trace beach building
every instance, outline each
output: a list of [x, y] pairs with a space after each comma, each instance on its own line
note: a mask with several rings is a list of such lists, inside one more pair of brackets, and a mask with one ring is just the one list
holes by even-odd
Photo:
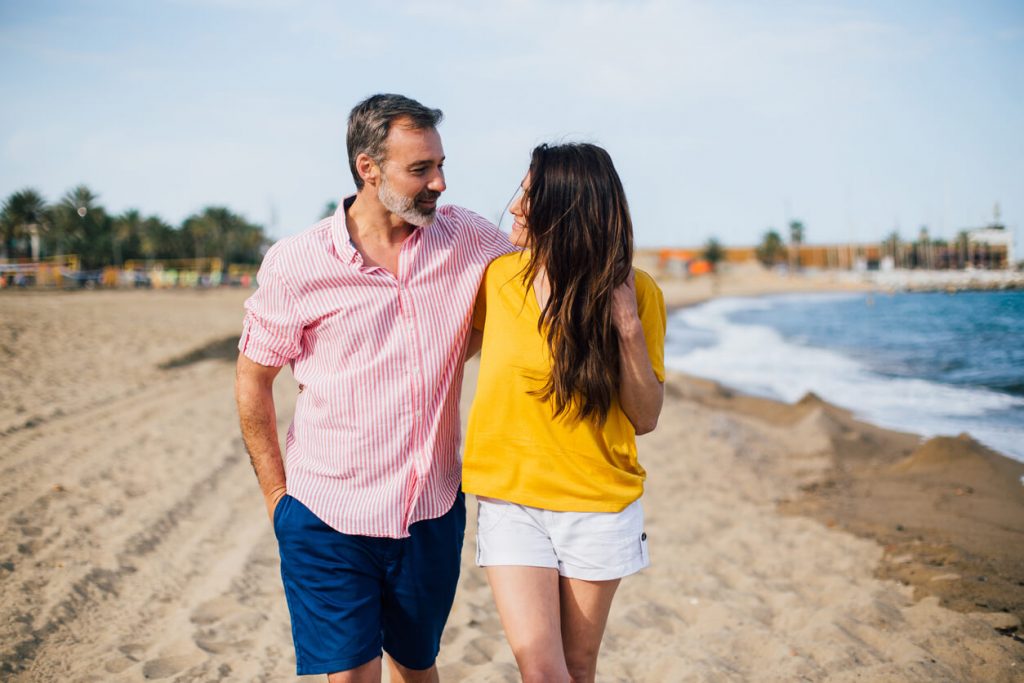
[[976, 260], [975, 254], [981, 255], [994, 256], [997, 263], [996, 268], [1009, 268], [1018, 261], [1014, 252], [1014, 236], [1013, 231], [1000, 224], [993, 224], [986, 227], [967, 230], [967, 236], [969, 255], [968, 262], [974, 264]]
[[[814, 270], [879, 271], [906, 270], [1008, 270], [1014, 268], [1020, 258], [1014, 251], [1014, 232], [999, 222], [997, 210], [996, 221], [984, 227], [961, 230], [955, 240], [933, 239], [924, 227], [913, 241], [901, 241], [894, 234], [882, 242], [861, 243], [784, 245], [775, 265], [779, 267], [795, 264], [801, 269]], [[663, 275], [699, 275], [709, 271], [704, 262], [702, 246], [681, 248], [637, 249], [637, 261]], [[730, 246], [724, 248], [724, 264], [740, 264], [758, 260], [758, 246]]]

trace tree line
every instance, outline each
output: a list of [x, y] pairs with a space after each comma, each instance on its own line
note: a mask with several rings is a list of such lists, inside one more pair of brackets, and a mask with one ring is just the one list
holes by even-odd
[[[769, 267], [788, 261], [791, 268], [796, 269], [800, 267], [799, 258], [799, 249], [805, 238], [805, 227], [803, 222], [799, 220], [794, 220], [789, 222], [790, 244], [793, 248], [789, 250], [778, 231], [770, 227], [764, 234], [761, 241], [755, 249], [755, 255], [762, 264]], [[709, 238], [703, 247], [701, 256], [712, 265], [712, 269], [717, 269], [718, 264], [726, 258], [725, 248], [717, 238]]]
[[777, 230], [770, 227], [764, 234], [761, 241], [755, 250], [757, 258], [763, 265], [770, 267], [787, 261], [792, 269], [800, 268], [799, 257], [799, 248], [803, 244], [805, 236], [805, 227], [802, 221], [794, 220], [789, 222], [789, 243], [792, 249], [788, 248]]
[[[981, 268], [1004, 267], [1005, 251], [990, 248], [987, 244], [973, 242], [967, 230], [960, 230], [953, 241], [932, 238], [927, 227], [922, 226], [916, 239], [905, 240], [894, 230], [879, 243], [880, 256], [891, 258], [893, 267], [904, 269], [960, 269], [971, 266]], [[788, 262], [790, 269], [800, 269], [799, 250], [804, 241], [805, 226], [800, 220], [794, 220], [789, 223], [789, 245], [775, 228], [768, 228], [755, 250], [757, 259], [768, 268]], [[1002, 229], [1002, 225], [997, 222], [991, 226]]]
[[112, 216], [100, 203], [98, 195], [83, 184], [69, 189], [56, 203], [49, 203], [40, 192], [30, 187], [8, 195], [0, 211], [0, 258], [38, 260], [49, 257], [73, 254], [78, 256], [82, 269], [93, 270], [108, 266], [121, 266], [128, 260], [219, 258], [224, 263], [259, 264], [269, 242], [262, 226], [252, 223], [223, 206], [209, 206], [187, 217], [180, 226], [172, 226], [157, 215], [144, 215], [134, 208]]

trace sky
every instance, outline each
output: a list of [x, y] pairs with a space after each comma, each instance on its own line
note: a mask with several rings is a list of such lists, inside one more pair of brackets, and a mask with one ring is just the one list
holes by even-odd
[[466, 206], [497, 222], [518, 186], [536, 144], [555, 141], [591, 141], [611, 153], [628, 194], [638, 246], [698, 245], [713, 237], [729, 245], [754, 245], [771, 226], [784, 232], [789, 219], [802, 220], [809, 244], [878, 240], [895, 230], [909, 240], [923, 226], [940, 239], [991, 222], [995, 203], [1021, 246], [1024, 229], [1024, 3], [1017, 1], [840, 2], [495, 0], [486, 3], [445, 0], [376, 3], [268, 0], [31, 1], [0, 0], [0, 198], [30, 186], [54, 202], [75, 184], [86, 183], [111, 213], [135, 208], [177, 224], [206, 205], [223, 205], [265, 226], [273, 238], [296, 234], [318, 220], [326, 203], [354, 192], [344, 143], [347, 112], [361, 99], [377, 92], [399, 92], [441, 110], [448, 190], [442, 201]]

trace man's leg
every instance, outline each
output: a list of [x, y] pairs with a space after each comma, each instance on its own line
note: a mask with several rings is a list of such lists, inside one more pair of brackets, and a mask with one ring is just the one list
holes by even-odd
[[331, 674], [330, 681], [380, 681], [382, 640], [380, 630], [384, 568], [379, 551], [383, 540], [343, 534], [327, 526], [299, 501], [286, 495], [274, 511], [274, 522], [281, 558], [281, 571], [291, 619], [298, 675]]
[[389, 566], [385, 577], [382, 610], [383, 649], [389, 656], [390, 670], [397, 681], [436, 681], [437, 674], [434, 664], [439, 650], [441, 636], [453, 603], [461, 565], [461, 555], [465, 526], [465, 505], [463, 493], [458, 493], [451, 509], [442, 517], [418, 522], [410, 526], [410, 537], [402, 540], [402, 550]]
[[439, 679], [436, 665], [432, 665], [430, 668], [421, 670], [411, 669], [403, 666], [395, 661], [391, 656], [387, 658], [392, 683], [438, 683]]
[[380, 656], [356, 668], [341, 672], [328, 674], [328, 683], [380, 683], [382, 667]]

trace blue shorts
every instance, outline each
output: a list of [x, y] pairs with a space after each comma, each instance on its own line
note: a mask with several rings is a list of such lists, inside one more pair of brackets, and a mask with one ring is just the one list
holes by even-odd
[[379, 657], [384, 650], [398, 663], [413, 670], [431, 668], [439, 651], [440, 639], [454, 599], [459, 574], [466, 518], [464, 493], [459, 492], [452, 508], [444, 516], [411, 524], [409, 538], [395, 539], [342, 534], [324, 523], [299, 501], [287, 495], [275, 506], [273, 527], [278, 538], [283, 582], [291, 619], [298, 675], [321, 674], [350, 670]]

